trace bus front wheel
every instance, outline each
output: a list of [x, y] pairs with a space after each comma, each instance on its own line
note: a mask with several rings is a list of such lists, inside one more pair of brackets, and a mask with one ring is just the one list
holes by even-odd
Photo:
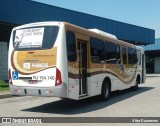
[[108, 99], [110, 95], [111, 91], [110, 86], [108, 81], [104, 81], [102, 85], [101, 94], [100, 96], [102, 101], [104, 101]]
[[134, 91], [138, 90], [138, 84], [140, 83], [139, 80], [140, 82], [139, 77], [137, 77], [135, 84], [136, 85], [132, 87], [133, 92]]

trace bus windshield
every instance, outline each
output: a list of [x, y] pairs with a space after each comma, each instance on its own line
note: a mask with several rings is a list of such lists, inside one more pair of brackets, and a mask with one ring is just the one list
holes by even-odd
[[58, 34], [59, 28], [58, 26], [39, 26], [35, 27], [31, 27], [20, 29], [15, 30], [13, 33], [13, 46], [15, 49], [16, 50], [33, 50], [44, 49], [48, 49], [52, 48], [56, 40]]

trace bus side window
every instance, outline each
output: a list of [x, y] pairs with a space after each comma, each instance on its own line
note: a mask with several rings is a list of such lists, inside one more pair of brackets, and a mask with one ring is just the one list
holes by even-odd
[[67, 49], [67, 53], [68, 61], [75, 62], [77, 58], [76, 55], [76, 47], [75, 38], [75, 34], [73, 32], [69, 31], [67, 31], [66, 36]]
[[91, 55], [91, 59], [92, 63], [104, 63], [105, 59], [104, 48], [104, 42], [101, 40], [95, 38], [91, 38], [90, 41]]
[[126, 56], [127, 52], [126, 54], [126, 48], [124, 47], [122, 47], [122, 51], [123, 59], [123, 64], [127, 64], [127, 54]]
[[106, 59], [106, 63], [112, 64], [116, 64], [117, 63], [116, 50], [116, 45], [113, 43], [109, 42], [105, 42], [105, 47]]
[[129, 47], [128, 50], [128, 64], [136, 64], [138, 60], [137, 57], [137, 51], [134, 49]]

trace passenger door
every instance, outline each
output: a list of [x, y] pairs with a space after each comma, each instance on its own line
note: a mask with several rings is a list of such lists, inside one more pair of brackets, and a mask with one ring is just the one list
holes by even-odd
[[78, 50], [78, 56], [79, 72], [79, 97], [87, 96], [87, 42], [82, 40], [77, 40]]

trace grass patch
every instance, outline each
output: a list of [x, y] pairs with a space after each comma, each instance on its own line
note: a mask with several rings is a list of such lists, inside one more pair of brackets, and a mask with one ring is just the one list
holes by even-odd
[[9, 91], [9, 87], [1, 88], [0, 86], [0, 92], [5, 91]]
[[4, 81], [0, 80], [0, 85], [6, 84]]
[[0, 91], [9, 91], [9, 84], [4, 82], [5, 81], [0, 80]]

